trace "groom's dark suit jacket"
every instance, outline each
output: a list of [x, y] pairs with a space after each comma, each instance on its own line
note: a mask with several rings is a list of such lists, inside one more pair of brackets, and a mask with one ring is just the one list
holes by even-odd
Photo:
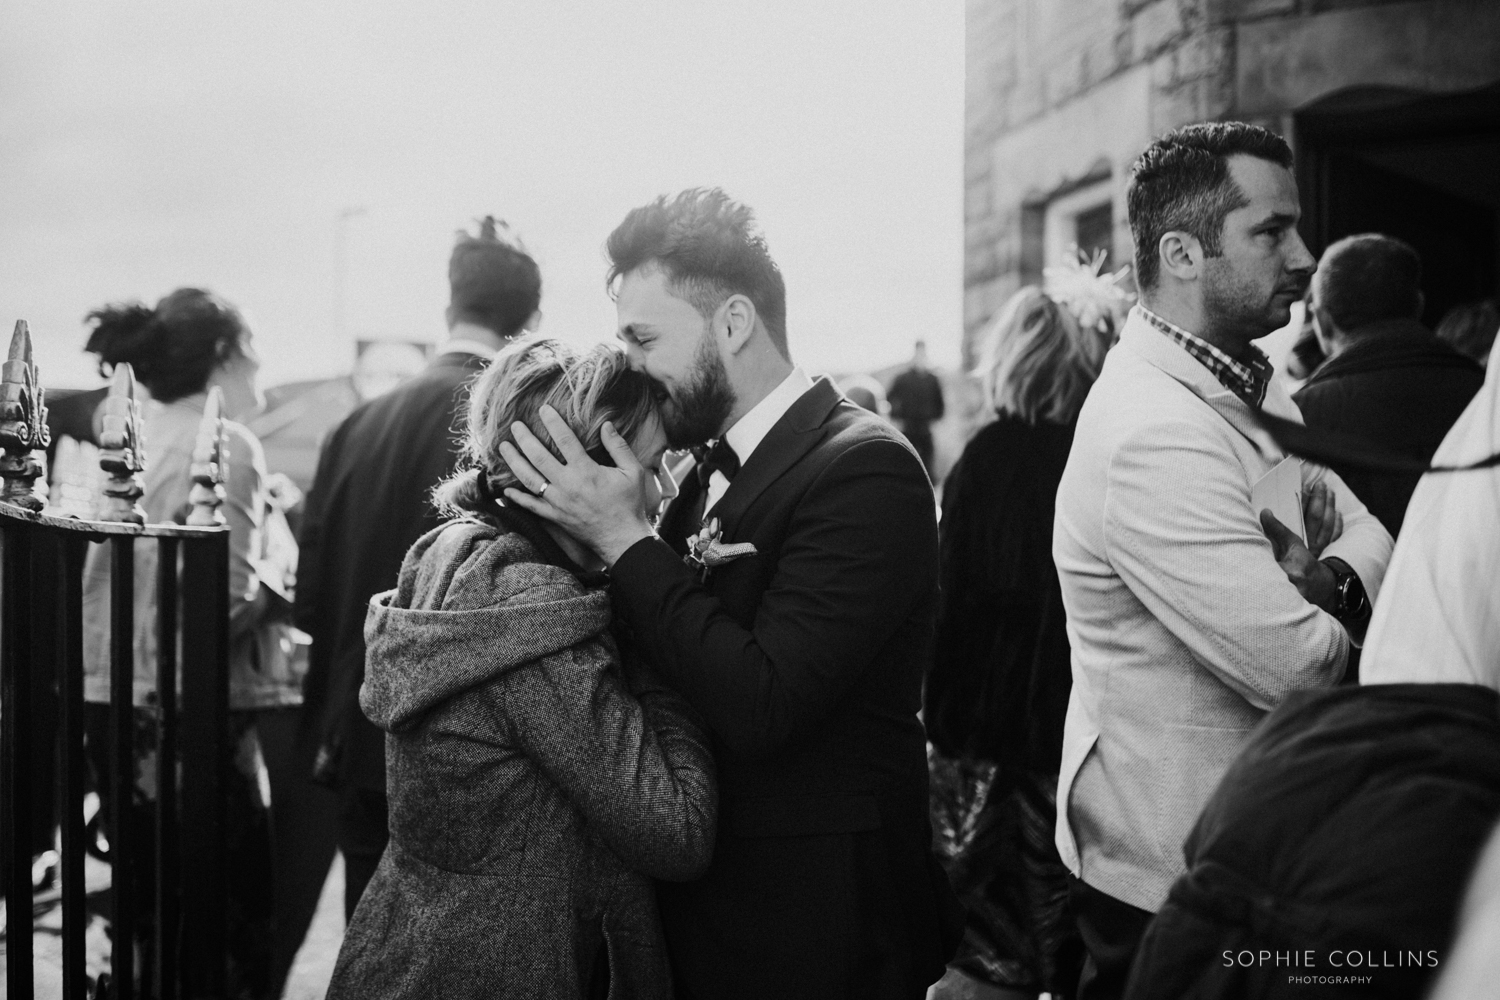
[[889, 424], [846, 401], [827, 380], [818, 380], [779, 421], [750, 456], [715, 509], [726, 542], [753, 542], [758, 552], [710, 571], [706, 584], [683, 560], [686, 536], [695, 532], [702, 488], [692, 476], [661, 522], [660, 537], [633, 545], [611, 569], [616, 610], [645, 655], [704, 715], [714, 735], [722, 799], [714, 863], [699, 882], [660, 885], [659, 899], [680, 996], [700, 1000], [731, 998], [921, 998], [951, 953], [962, 917], [930, 849], [925, 738], [916, 712], [933, 633], [938, 547], [933, 493], [920, 461]]

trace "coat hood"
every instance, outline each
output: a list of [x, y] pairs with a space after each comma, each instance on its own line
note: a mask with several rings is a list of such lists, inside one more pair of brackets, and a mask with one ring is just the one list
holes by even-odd
[[603, 588], [589, 589], [564, 567], [548, 562], [524, 534], [478, 520], [460, 520], [443, 525], [421, 537], [405, 555], [396, 589], [372, 596], [365, 623], [366, 671], [360, 694], [361, 709], [379, 727], [393, 733], [411, 727], [428, 711], [457, 694], [487, 682], [512, 669], [590, 639], [606, 629], [612, 618], [609, 596]]

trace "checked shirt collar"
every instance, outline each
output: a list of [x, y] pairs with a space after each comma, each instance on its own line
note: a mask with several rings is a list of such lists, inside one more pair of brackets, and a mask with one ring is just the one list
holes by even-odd
[[1254, 409], [1262, 405], [1274, 369], [1266, 355], [1254, 345], [1249, 345], [1250, 358], [1248, 363], [1236, 360], [1206, 341], [1166, 320], [1138, 303], [1135, 307], [1149, 324], [1179, 345], [1191, 356], [1209, 370], [1223, 386], [1233, 392]]

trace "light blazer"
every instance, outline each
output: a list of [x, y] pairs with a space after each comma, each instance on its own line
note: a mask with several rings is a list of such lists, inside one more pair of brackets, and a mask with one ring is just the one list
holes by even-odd
[[[1073, 686], [1067, 713], [1058, 795], [1057, 847], [1071, 870], [1088, 884], [1131, 905], [1155, 912], [1184, 866], [1181, 845], [1195, 818], [1258, 721], [1292, 691], [1335, 685], [1344, 673], [1351, 638], [1335, 618], [1305, 601], [1278, 566], [1250, 501], [1252, 485], [1281, 458], [1258, 451], [1251, 435], [1263, 441], [1248, 406], [1186, 352], [1146, 323], [1137, 310], [1131, 314], [1080, 414], [1072, 450], [1058, 492], [1053, 542], [1071, 641]], [[1334, 473], [1304, 462], [1303, 485], [1326, 481], [1344, 518], [1344, 534], [1321, 554], [1340, 557], [1356, 571], [1373, 603], [1392, 549], [1392, 538]], [[1301, 420], [1294, 403], [1274, 380], [1263, 404], [1269, 413]]]

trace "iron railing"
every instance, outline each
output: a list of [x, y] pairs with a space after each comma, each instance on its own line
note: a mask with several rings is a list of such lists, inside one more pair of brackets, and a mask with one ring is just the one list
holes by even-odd
[[[34, 994], [32, 843], [35, 775], [49, 754], [56, 754], [61, 835], [62, 981], [66, 1000], [94, 997], [85, 965], [85, 801], [83, 571], [89, 543], [108, 546], [110, 563], [109, 724], [107, 783], [113, 803], [109, 850], [112, 916], [108, 998], [147, 996], [169, 999], [223, 996], [226, 979], [224, 776], [228, 762], [229, 533], [216, 509], [222, 497], [222, 429], [216, 391], [211, 397], [194, 458], [193, 513], [186, 524], [140, 524], [140, 427], [129, 366], [120, 366], [106, 406], [101, 463], [110, 474], [104, 512], [97, 521], [49, 515], [30, 486], [39, 472], [30, 449], [46, 446], [45, 415], [24, 323], [18, 323], [0, 394], [0, 474], [5, 480], [0, 496], [0, 737], [0, 884], [7, 902], [6, 995], [30, 999]], [[155, 546], [158, 554], [156, 699], [150, 710], [157, 729], [153, 935], [136, 926], [138, 875], [145, 860], [130, 821], [135, 794], [134, 618], [135, 552], [137, 545]], [[53, 685], [59, 706], [54, 743], [35, 731], [29, 713], [34, 685]], [[135, 964], [139, 948], [151, 973], [144, 978]]]

